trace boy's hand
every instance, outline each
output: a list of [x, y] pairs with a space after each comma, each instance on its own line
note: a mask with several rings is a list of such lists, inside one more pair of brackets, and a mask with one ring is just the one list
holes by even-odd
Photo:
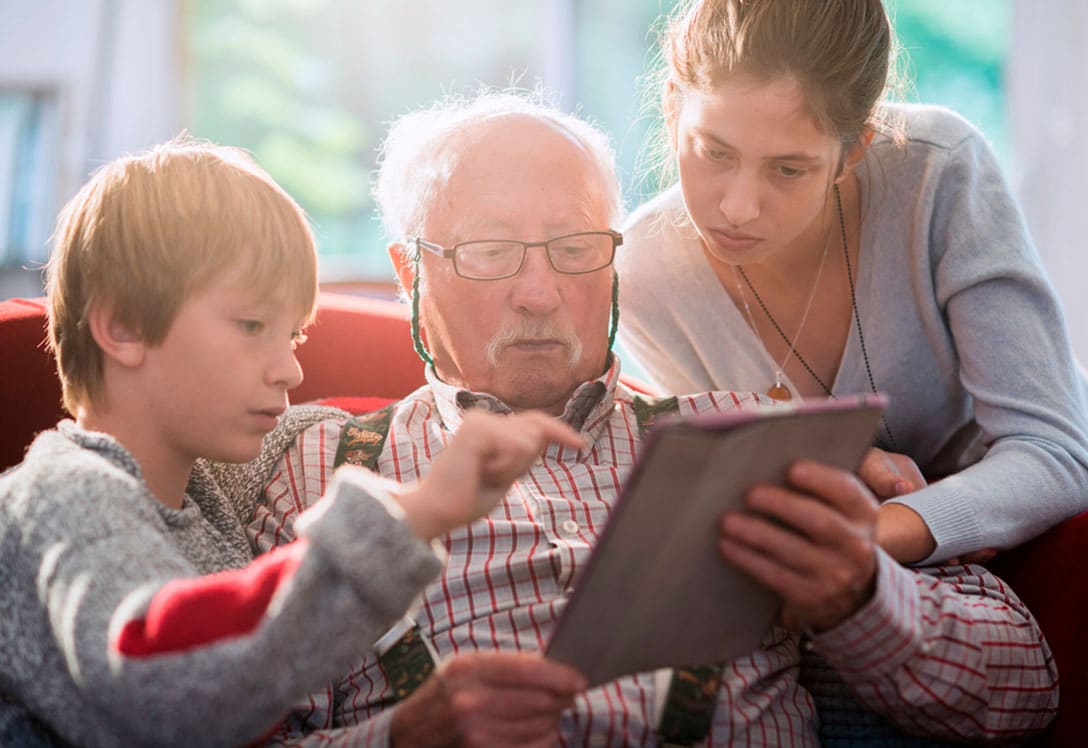
[[584, 447], [584, 439], [567, 425], [544, 413], [531, 411], [506, 415], [496, 415], [480, 411], [469, 411], [460, 428], [420, 482], [396, 497], [405, 510], [409, 524], [418, 536], [430, 539], [487, 514], [504, 496], [514, 481], [528, 470], [547, 444], [554, 442], [576, 449]]

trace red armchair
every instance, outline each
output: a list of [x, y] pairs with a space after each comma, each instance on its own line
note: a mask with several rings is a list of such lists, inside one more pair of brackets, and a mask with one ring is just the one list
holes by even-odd
[[[343, 294], [321, 293], [317, 321], [308, 330], [308, 341], [299, 348], [298, 356], [304, 372], [303, 384], [289, 393], [292, 403], [336, 397], [336, 404], [356, 412], [366, 412], [409, 393], [424, 382], [422, 363], [412, 348], [405, 305], [395, 302], [360, 298]], [[0, 302], [0, 348], [5, 362], [0, 380], [0, 410], [4, 416], [0, 437], [0, 471], [18, 462], [35, 434], [64, 417], [55, 362], [45, 347], [45, 307], [43, 299], [14, 299]]]
[[[361, 413], [401, 397], [423, 383], [423, 368], [411, 345], [406, 308], [403, 304], [332, 293], [321, 293], [317, 321], [308, 331], [308, 340], [298, 351], [306, 379], [290, 394], [293, 402], [333, 398], [343, 407]], [[1041, 537], [995, 559], [991, 566], [1012, 585], [1035, 613], [1053, 649], [1061, 678], [1061, 703], [1057, 720], [1035, 744], [1042, 746], [1079, 746], [1088, 732], [1088, 628], [1080, 621], [1080, 613], [1088, 613], [1088, 583], [1078, 582], [1080, 568], [1088, 569], [1088, 512], [1064, 522]], [[0, 301], [0, 349], [3, 353], [4, 369], [0, 382], [0, 411], [3, 415], [3, 428], [0, 432], [0, 471], [17, 463], [34, 435], [63, 417], [54, 361], [45, 348], [45, 306], [41, 299]]]

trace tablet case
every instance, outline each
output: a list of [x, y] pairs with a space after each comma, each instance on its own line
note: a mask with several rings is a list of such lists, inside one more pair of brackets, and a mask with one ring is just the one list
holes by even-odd
[[853, 470], [874, 438], [885, 400], [876, 394], [828, 400], [810, 401], [742, 411], [664, 418], [654, 425], [591, 556], [574, 580], [573, 590], [545, 648], [548, 657], [578, 667], [594, 686], [631, 673], [727, 660], [755, 651], [779, 611], [780, 603], [773, 593], [722, 559], [717, 550], [719, 518], [728, 510], [741, 508], [744, 492], [756, 482], [782, 483], [788, 465], [801, 458], [810, 459]]

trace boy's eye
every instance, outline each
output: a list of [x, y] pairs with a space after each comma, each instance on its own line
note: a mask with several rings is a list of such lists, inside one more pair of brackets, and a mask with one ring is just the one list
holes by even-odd
[[300, 330], [292, 331], [291, 338], [292, 349], [294, 349], [306, 342], [307, 338], [306, 334]]
[[252, 319], [240, 319], [236, 321], [243, 331], [249, 334], [257, 334], [263, 331], [265, 327], [264, 321]]

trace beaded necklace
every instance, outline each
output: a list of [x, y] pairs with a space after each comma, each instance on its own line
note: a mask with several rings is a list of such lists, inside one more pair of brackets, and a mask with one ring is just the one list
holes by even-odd
[[[807, 318], [827, 253], [827, 243], [825, 242], [824, 255], [798, 331], [793, 340], [788, 337], [777, 322], [741, 267], [734, 266], [774, 328], [788, 346], [788, 354], [781, 367], [782, 369], [792, 354], [798, 361], [820, 386], [829, 397], [834, 397], [830, 388], [815, 372], [797, 349], [795, 343]], [[844, 214], [839, 186], [835, 184], [834, 192], [844, 258], [849, 286], [852, 315], [857, 330], [864, 363], [871, 392], [877, 392], [862, 327], [856, 299], [856, 291], [851, 263], [849, 255]], [[776, 384], [767, 392], [768, 396], [777, 399], [791, 399], [792, 395], [781, 382], [782, 374], [780, 370], [776, 375]], [[899, 451], [885, 416], [881, 417], [885, 433], [893, 450]], [[750, 310], [742, 292], [741, 297], [750, 322], [755, 330]]]
[[830, 396], [830, 390], [814, 372], [796, 349], [796, 345], [799, 340], [812, 307], [821, 276], [825, 265], [831, 238], [830, 228], [827, 233], [819, 266], [799, 324], [792, 340], [787, 336], [770, 313], [741, 266], [732, 266], [737, 285], [737, 289], [750, 325], [764, 349], [768, 350], [756, 325], [746, 296], [740, 284], [741, 276], [770, 321], [788, 346], [788, 351], [776, 371], [775, 382], [766, 394], [776, 400], [792, 400], [792, 393], [783, 381], [785, 368], [792, 356], [796, 355], [799, 362]]

